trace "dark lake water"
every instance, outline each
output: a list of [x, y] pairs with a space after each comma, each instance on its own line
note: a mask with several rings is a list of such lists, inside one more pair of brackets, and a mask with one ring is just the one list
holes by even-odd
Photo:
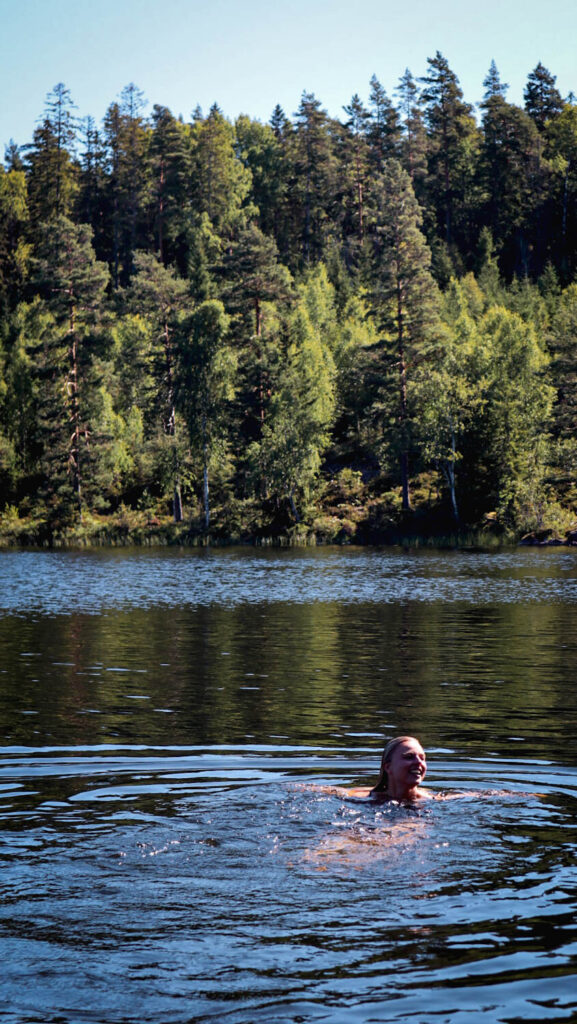
[[[3, 967], [1, 1024], [282, 1024], [328, 1022], [332, 1024], [577, 1021], [577, 552], [562, 549], [484, 554], [317, 549], [293, 551], [0, 552], [0, 943]], [[430, 791], [451, 796], [409, 808], [353, 803], [323, 790], [324, 785], [374, 782], [384, 740], [398, 733], [417, 734], [428, 752]]]

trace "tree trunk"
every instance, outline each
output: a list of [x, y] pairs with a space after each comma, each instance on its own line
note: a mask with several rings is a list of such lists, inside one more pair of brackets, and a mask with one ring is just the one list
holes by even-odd
[[400, 282], [397, 283], [397, 319], [398, 341], [399, 371], [399, 420], [401, 439], [401, 449], [400, 462], [402, 493], [402, 511], [411, 511], [409, 480], [408, 452], [406, 430], [408, 414], [407, 409], [407, 374], [404, 347], [403, 297]]
[[289, 499], [289, 502], [291, 509], [293, 515], [296, 523], [300, 523], [300, 517], [298, 513], [294, 499], [294, 493], [292, 487], [288, 495]]
[[456, 495], [456, 476], [455, 472], [456, 452], [456, 444], [452, 421], [450, 417], [451, 431], [451, 446], [452, 460], [441, 460], [441, 467], [450, 491], [451, 505], [456, 527], [459, 529], [460, 525], [460, 520], [457, 500]]
[[180, 483], [180, 471], [176, 435], [176, 411], [174, 403], [174, 389], [172, 359], [169, 325], [165, 319], [164, 328], [164, 340], [168, 387], [168, 416], [165, 422], [165, 432], [172, 439], [173, 457], [173, 516], [175, 524], [183, 521], [182, 501]]
[[208, 446], [206, 434], [206, 420], [204, 416], [202, 425], [203, 433], [203, 502], [204, 510], [205, 530], [208, 532], [210, 525], [210, 508], [209, 485], [208, 458]]
[[164, 226], [163, 222], [164, 218], [164, 194], [165, 174], [164, 161], [161, 157], [160, 168], [158, 198], [158, 249], [160, 262], [164, 263]]
[[182, 522], [183, 516], [182, 500], [180, 482], [178, 478], [178, 457], [175, 449], [175, 476], [173, 502], [173, 514], [174, 522], [177, 523]]
[[69, 463], [71, 471], [73, 488], [76, 498], [80, 523], [82, 520], [82, 485], [80, 455], [80, 417], [78, 387], [78, 373], [77, 340], [75, 329], [75, 308], [73, 302], [70, 307], [69, 326], [70, 341], [69, 346], [70, 371], [69, 376], [70, 412], [70, 423], [72, 428], [71, 445], [69, 452]]

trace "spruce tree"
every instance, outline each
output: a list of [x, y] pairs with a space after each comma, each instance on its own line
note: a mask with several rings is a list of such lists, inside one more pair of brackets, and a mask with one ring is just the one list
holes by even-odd
[[32, 145], [25, 147], [29, 202], [33, 225], [37, 225], [59, 216], [68, 216], [72, 213], [78, 186], [78, 167], [75, 157], [76, 133], [76, 122], [72, 112], [74, 107], [69, 90], [62, 83], [58, 83], [47, 97], [44, 118], [34, 132]]
[[294, 155], [296, 178], [292, 196], [293, 202], [292, 214], [295, 224], [300, 251], [301, 263], [307, 265], [323, 257], [326, 245], [336, 223], [336, 197], [337, 167], [330, 121], [327, 114], [314, 94], [304, 92], [295, 118]]
[[524, 92], [525, 109], [541, 133], [545, 128], [546, 124], [560, 114], [563, 108], [563, 100], [555, 84], [557, 79], [540, 61], [529, 75]]
[[147, 212], [150, 181], [148, 154], [150, 134], [143, 116], [145, 101], [141, 91], [132, 83], [123, 89], [119, 103], [114, 103], [109, 107], [104, 120], [104, 129], [107, 148], [109, 173], [105, 213], [108, 241], [108, 249], [114, 289], [127, 285], [133, 271], [134, 252], [144, 244], [147, 230]]
[[150, 143], [150, 158], [152, 182], [153, 217], [155, 232], [155, 245], [160, 261], [166, 265], [177, 262], [184, 271], [184, 260], [186, 229], [190, 219], [190, 200], [188, 188], [191, 162], [189, 133], [185, 126], [173, 116], [168, 108], [155, 104], [152, 115], [153, 128]]
[[401, 122], [400, 161], [410, 177], [415, 194], [421, 204], [424, 199], [424, 184], [427, 172], [427, 140], [421, 100], [418, 86], [408, 67], [395, 90], [399, 97]]
[[474, 214], [474, 195], [473, 190], [475, 158], [479, 140], [479, 135], [471, 106], [464, 101], [459, 81], [442, 54], [437, 51], [435, 58], [428, 58], [429, 72], [422, 80], [423, 88], [422, 94], [429, 144], [427, 192], [437, 212], [438, 226], [449, 252], [455, 242], [462, 246], [470, 243], [469, 230]]

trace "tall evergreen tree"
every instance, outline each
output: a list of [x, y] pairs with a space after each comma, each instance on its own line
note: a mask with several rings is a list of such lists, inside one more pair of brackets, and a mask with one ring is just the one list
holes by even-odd
[[451, 69], [446, 59], [437, 51], [435, 58], [428, 58], [429, 72], [422, 80], [424, 87], [422, 93], [429, 143], [428, 176], [427, 188], [437, 213], [438, 226], [449, 251], [455, 242], [463, 246], [470, 243], [471, 222], [474, 217], [474, 200], [473, 189], [475, 164], [479, 141], [479, 135], [471, 106], [464, 101], [458, 78]]
[[555, 170], [556, 186], [555, 195], [556, 203], [552, 226], [555, 233], [555, 243], [552, 255], [555, 265], [565, 281], [571, 280], [577, 268], [577, 106], [567, 103], [561, 113], [547, 123], [545, 134], [546, 142], [545, 155], [550, 161]]
[[410, 177], [415, 194], [422, 204], [424, 197], [424, 183], [427, 172], [427, 144], [426, 131], [419, 89], [415, 79], [407, 67], [396, 89], [400, 102], [400, 112], [402, 132], [400, 146], [400, 161]]
[[377, 77], [373, 75], [370, 81], [369, 112], [369, 120], [366, 133], [374, 162], [378, 170], [382, 172], [384, 162], [388, 159], [400, 157], [401, 131], [401, 124], [399, 114]]
[[180, 441], [177, 412], [177, 359], [179, 346], [182, 341], [182, 318], [191, 303], [187, 282], [177, 277], [171, 269], [167, 268], [152, 254], [140, 253], [135, 258], [135, 273], [130, 292], [129, 302], [133, 309], [148, 320], [153, 332], [156, 361], [156, 388], [158, 412], [169, 450], [173, 513], [174, 522], [181, 522], [183, 518]]
[[301, 258], [305, 265], [321, 259], [335, 222], [335, 208], [336, 162], [328, 115], [314, 94], [304, 92], [298, 110], [295, 115], [295, 128], [294, 147], [296, 180], [292, 191], [293, 215], [297, 227]]
[[528, 230], [538, 197], [541, 168], [541, 146], [537, 130], [531, 118], [520, 108], [508, 103], [498, 91], [483, 101], [483, 141], [478, 173], [484, 202], [484, 219], [501, 249], [504, 269], [509, 276], [514, 272], [525, 274], [529, 271], [529, 239]]
[[190, 198], [188, 192], [191, 159], [189, 133], [186, 127], [172, 115], [168, 108], [155, 104], [152, 115], [153, 132], [150, 141], [150, 156], [153, 187], [155, 242], [160, 260], [166, 265], [177, 261], [184, 271], [185, 239], [190, 210]]
[[367, 141], [367, 132], [370, 115], [363, 105], [359, 96], [355, 93], [349, 105], [343, 108], [348, 119], [345, 124], [345, 130], [342, 134], [340, 160], [344, 170], [344, 204], [354, 210], [353, 229], [359, 246], [363, 245], [365, 230], [365, 214], [366, 192], [369, 176], [369, 151]]
[[399, 452], [403, 510], [410, 510], [409, 457], [412, 441], [412, 423], [413, 413], [410, 390], [413, 372], [422, 360], [431, 356], [437, 337], [439, 318], [439, 303], [437, 289], [430, 271], [431, 253], [420, 230], [422, 218], [408, 175], [397, 161], [389, 161], [375, 194], [376, 202], [370, 287], [373, 310], [383, 341], [383, 370], [386, 375], [394, 374], [397, 382], [396, 425], [393, 431], [394, 444]]
[[243, 166], [236, 153], [234, 129], [215, 103], [206, 118], [196, 120], [191, 133], [192, 157], [191, 195], [194, 208], [200, 214], [206, 214], [216, 234], [221, 237], [230, 240], [236, 230], [243, 225], [245, 218], [243, 207], [250, 191], [251, 177], [249, 169]]
[[483, 85], [485, 89], [482, 106], [487, 104], [487, 102], [495, 97], [505, 98], [509, 87], [507, 83], [502, 83], [500, 77], [495, 61], [492, 60], [489, 70], [483, 82]]
[[26, 148], [26, 156], [29, 204], [33, 223], [38, 224], [60, 216], [68, 216], [72, 212], [78, 186], [78, 168], [74, 155], [76, 139], [76, 123], [72, 112], [74, 107], [69, 90], [62, 83], [58, 83], [47, 97], [44, 116], [40, 125], [35, 129], [32, 144]]
[[[52, 427], [58, 433], [58, 441], [55, 446], [58, 457], [65, 457], [80, 520], [83, 512], [84, 462], [90, 439], [90, 425], [89, 418], [90, 398], [91, 332], [98, 317], [109, 275], [106, 266], [95, 259], [91, 228], [86, 225], [76, 225], [61, 215], [46, 226], [43, 238], [38, 248], [37, 281], [55, 318], [59, 333], [54, 340], [55, 355], [54, 368], [61, 378], [66, 397], [67, 423], [55, 422]], [[57, 367], [58, 350], [64, 344], [67, 349], [67, 367]]]
[[90, 224], [93, 230], [95, 251], [107, 256], [105, 216], [107, 180], [107, 159], [105, 141], [92, 117], [87, 117], [80, 124], [80, 136], [83, 145], [80, 158], [79, 189], [76, 204], [76, 215], [80, 222]]
[[114, 288], [127, 284], [133, 271], [133, 254], [145, 241], [144, 237], [150, 184], [148, 154], [150, 135], [143, 116], [145, 101], [142, 92], [132, 82], [122, 90], [120, 103], [113, 103], [107, 111], [104, 122], [104, 128], [108, 154], [109, 170], [107, 216], [110, 258]]
[[548, 121], [552, 120], [563, 110], [563, 100], [555, 85], [556, 79], [540, 61], [528, 77], [524, 92], [525, 110], [535, 123], [540, 131], [543, 131]]

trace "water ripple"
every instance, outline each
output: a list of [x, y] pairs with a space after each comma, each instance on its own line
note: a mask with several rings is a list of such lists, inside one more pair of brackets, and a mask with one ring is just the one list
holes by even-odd
[[472, 553], [398, 553], [387, 551], [318, 549], [313, 552], [228, 551], [140, 552], [6, 552], [0, 553], [0, 610], [11, 613], [35, 611], [46, 614], [98, 613], [106, 609], [284, 603], [338, 602], [345, 603], [467, 602], [480, 605], [491, 603], [577, 602], [577, 553], [557, 550], [541, 551], [518, 550], [494, 554]]

